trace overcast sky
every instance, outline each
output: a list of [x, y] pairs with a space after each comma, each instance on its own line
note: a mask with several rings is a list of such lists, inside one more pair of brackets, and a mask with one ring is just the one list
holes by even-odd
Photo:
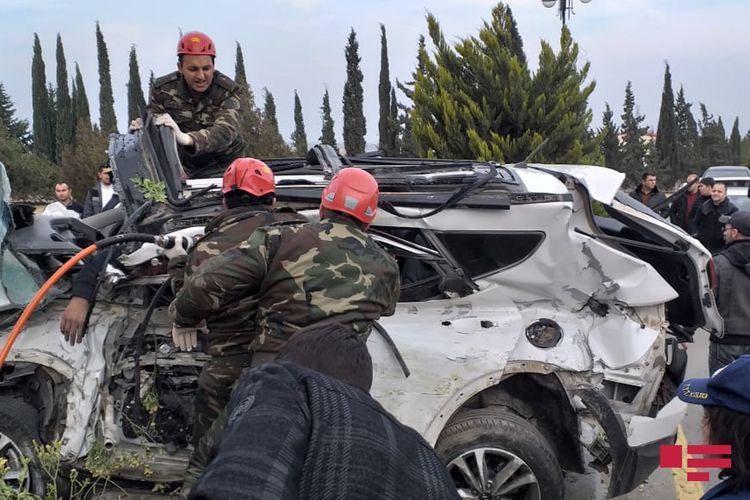
[[[157, 77], [175, 69], [175, 48], [180, 29], [204, 31], [214, 39], [218, 49], [217, 68], [233, 78], [236, 41], [242, 45], [248, 78], [260, 106], [264, 86], [274, 94], [282, 136], [288, 140], [293, 130], [293, 98], [295, 88], [300, 93], [309, 145], [316, 143], [322, 129], [320, 108], [325, 87], [330, 91], [337, 138], [341, 142], [341, 102], [345, 73], [344, 49], [349, 30], [354, 27], [359, 41], [364, 90], [368, 143], [377, 143], [378, 96], [377, 91], [380, 60], [379, 22], [387, 29], [391, 79], [409, 80], [414, 68], [418, 36], [426, 33], [426, 12], [436, 15], [449, 42], [476, 34], [496, 2], [485, 0], [425, 0], [421, 1], [371, 0], [295, 0], [180, 2], [166, 1], [0, 0], [0, 30], [5, 45], [0, 52], [0, 78], [22, 118], [31, 118], [31, 63], [34, 32], [40, 36], [48, 80], [55, 84], [55, 47], [57, 34], [61, 33], [70, 76], [74, 76], [74, 62], [80, 65], [91, 106], [92, 119], [98, 120], [98, 80], [94, 22], [99, 21], [108, 47], [118, 122], [121, 132], [126, 128], [128, 56], [131, 45], [135, 44], [145, 91], [151, 69]], [[747, 28], [749, 0], [592, 0], [586, 4], [573, 0], [575, 13], [568, 24], [580, 48], [580, 62], [591, 62], [590, 77], [598, 83], [589, 103], [594, 113], [593, 126], [598, 128], [606, 101], [620, 117], [626, 82], [631, 79], [639, 111], [646, 116], [646, 125], [657, 127], [665, 61], [670, 63], [675, 91], [682, 85], [698, 119], [698, 102], [704, 102], [712, 114], [722, 117], [728, 134], [736, 116], [743, 136], [750, 127], [750, 102], [746, 90], [750, 76], [750, 32]], [[542, 38], [557, 48], [561, 23], [554, 9], [544, 8], [540, 0], [510, 0], [531, 66], [535, 71]]]

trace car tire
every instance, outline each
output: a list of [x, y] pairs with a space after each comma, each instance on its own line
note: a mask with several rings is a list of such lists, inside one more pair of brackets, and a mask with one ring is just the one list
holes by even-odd
[[[34, 441], [39, 442], [38, 421], [38, 412], [31, 406], [19, 399], [11, 397], [0, 397], [0, 457], [7, 459], [6, 467], [10, 469], [4, 477], [7, 484], [19, 490], [44, 497], [46, 484], [45, 474], [36, 464], [36, 455], [33, 445]], [[22, 470], [21, 457], [26, 457], [32, 460], [29, 464], [27, 478], [21, 483], [16, 479], [18, 474]]]
[[493, 499], [497, 498], [531, 500], [560, 499], [564, 497], [564, 486], [561, 468], [549, 443], [533, 425], [501, 406], [475, 410], [465, 410], [451, 420], [441, 433], [435, 447], [437, 453], [446, 465], [462, 498]]

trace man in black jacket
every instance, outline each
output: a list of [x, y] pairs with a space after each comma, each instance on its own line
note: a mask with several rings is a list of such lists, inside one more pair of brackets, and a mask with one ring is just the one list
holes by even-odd
[[114, 192], [113, 183], [113, 171], [107, 160], [99, 165], [98, 172], [99, 182], [94, 186], [88, 190], [85, 200], [82, 216], [84, 218], [97, 214], [115, 207], [119, 204], [119, 196]]
[[670, 220], [673, 224], [677, 225], [686, 231], [690, 233], [690, 216], [696, 203], [700, 203], [701, 197], [699, 190], [699, 177], [695, 174], [689, 174], [686, 179], [687, 184], [679, 194], [675, 194], [671, 202], [669, 213]]
[[191, 491], [190, 499], [253, 499], [260, 498], [325, 500], [331, 498], [378, 499], [384, 498], [458, 499], [457, 491], [445, 467], [427, 442], [416, 432], [400, 423], [369, 395], [373, 377], [372, 361], [365, 344], [353, 330], [336, 323], [318, 324], [302, 330], [290, 339], [276, 361], [246, 372], [240, 380], [227, 409], [228, 421], [214, 458]]
[[721, 216], [731, 215], [739, 210], [727, 197], [726, 184], [719, 182], [715, 182], [712, 190], [711, 199], [704, 202], [696, 211], [694, 218], [695, 235], [699, 240], [712, 254], [720, 251], [723, 247], [725, 242], [723, 234], [724, 224], [718, 221]]
[[713, 335], [710, 337], [709, 356], [709, 370], [712, 375], [720, 368], [725, 366], [744, 354], [750, 354], [750, 212], [739, 211], [730, 216], [725, 215], [719, 218], [720, 223], [724, 224], [724, 237], [727, 243], [725, 248], [714, 257], [717, 281], [715, 290], [718, 309], [724, 320], [724, 335], [721, 339]]
[[[631, 194], [631, 197], [652, 209], [658, 205], [660, 205], [666, 200], [666, 196], [658, 188], [656, 184], [657, 180], [656, 175], [651, 172], [647, 172], [642, 175], [642, 181]], [[660, 215], [664, 214], [670, 209], [666, 206], [662, 206], [659, 210]]]

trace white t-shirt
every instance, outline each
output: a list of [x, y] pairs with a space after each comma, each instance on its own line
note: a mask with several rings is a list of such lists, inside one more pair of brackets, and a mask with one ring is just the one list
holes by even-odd
[[114, 194], [113, 185], [106, 185], [100, 182], [100, 193], [102, 205], [102, 210], [111, 199]]

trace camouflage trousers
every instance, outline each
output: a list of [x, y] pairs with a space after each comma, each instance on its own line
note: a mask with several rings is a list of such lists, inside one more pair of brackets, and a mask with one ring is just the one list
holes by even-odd
[[212, 458], [212, 451], [226, 424], [227, 416], [225, 410], [235, 384], [243, 370], [248, 366], [253, 367], [272, 361], [277, 353], [256, 353], [252, 358], [248, 355], [246, 360], [241, 366], [229, 365], [220, 358], [212, 358], [204, 367], [199, 379], [199, 387], [195, 400], [195, 413], [193, 433], [193, 449], [185, 475], [182, 490], [182, 495], [187, 495], [194, 484]]

